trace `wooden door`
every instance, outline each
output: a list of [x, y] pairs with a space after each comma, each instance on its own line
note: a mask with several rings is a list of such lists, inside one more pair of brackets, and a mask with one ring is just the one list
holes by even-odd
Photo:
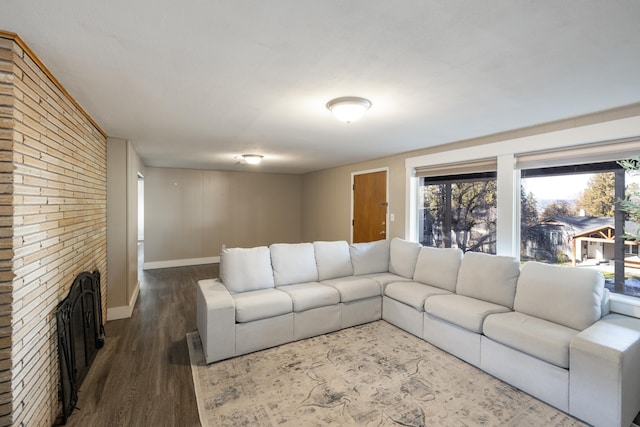
[[367, 242], [385, 239], [387, 227], [386, 221], [387, 207], [387, 171], [382, 171], [363, 174], [354, 175], [353, 196], [353, 243]]

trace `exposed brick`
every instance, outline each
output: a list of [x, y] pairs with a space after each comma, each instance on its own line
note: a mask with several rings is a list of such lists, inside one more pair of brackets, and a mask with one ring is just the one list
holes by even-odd
[[59, 411], [58, 390], [59, 374], [57, 360], [56, 329], [54, 312], [57, 305], [66, 295], [75, 276], [82, 271], [99, 269], [101, 273], [103, 308], [106, 301], [106, 140], [102, 133], [76, 105], [15, 41], [0, 37], [0, 425], [52, 425]]

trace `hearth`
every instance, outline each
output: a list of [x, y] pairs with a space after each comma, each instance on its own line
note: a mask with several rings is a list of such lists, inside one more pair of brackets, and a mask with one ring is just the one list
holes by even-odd
[[64, 425], [75, 408], [78, 400], [78, 390], [92, 363], [99, 348], [104, 345], [104, 328], [102, 320], [102, 311], [100, 281], [100, 274], [97, 270], [92, 273], [88, 272], [82, 272], [75, 278], [68, 295], [59, 305], [56, 311], [59, 361], [60, 367], [60, 399], [62, 403], [62, 421]]

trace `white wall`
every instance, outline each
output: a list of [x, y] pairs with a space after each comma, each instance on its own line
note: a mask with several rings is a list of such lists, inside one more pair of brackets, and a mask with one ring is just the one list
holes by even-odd
[[145, 179], [145, 268], [153, 268], [216, 262], [222, 247], [250, 247], [280, 242], [301, 242], [301, 176], [297, 175], [162, 168], [146, 168]]
[[[395, 221], [389, 223], [389, 237], [413, 237], [409, 216], [416, 210], [411, 205], [414, 193], [407, 175], [411, 167], [433, 163], [451, 163], [464, 160], [459, 156], [464, 155], [466, 160], [484, 158], [491, 156], [511, 155], [513, 151], [510, 145], [516, 140], [523, 140], [522, 144], [530, 149], [535, 149], [538, 145], [547, 147], [552, 146], [560, 147], [578, 143], [578, 140], [565, 140], [562, 131], [577, 130], [575, 136], [580, 134], [583, 142], [609, 139], [616, 136], [610, 133], [606, 126], [595, 128], [591, 125], [610, 123], [625, 118], [640, 117], [640, 104], [617, 109], [506, 132], [443, 145], [320, 171], [304, 175], [303, 179], [302, 228], [302, 236], [304, 240], [337, 239], [349, 240], [351, 223], [350, 210], [351, 173], [359, 171], [383, 167], [389, 167], [389, 213], [395, 213]], [[500, 191], [506, 191], [515, 184], [503, 182]], [[498, 144], [501, 148], [493, 153], [489, 151], [494, 144]], [[505, 157], [501, 162], [501, 168], [506, 168], [509, 160]], [[513, 244], [503, 238], [502, 242], [510, 248]], [[415, 162], [407, 165], [406, 160], [417, 157]], [[504, 204], [514, 202], [503, 199]], [[425, 135], [425, 146], [429, 136]], [[500, 218], [503, 223], [508, 218]]]
[[139, 291], [138, 281], [137, 220], [137, 176], [142, 167], [141, 162], [131, 143], [127, 140], [118, 138], [107, 138], [107, 145], [107, 285], [108, 289], [107, 308], [107, 320], [130, 317]]

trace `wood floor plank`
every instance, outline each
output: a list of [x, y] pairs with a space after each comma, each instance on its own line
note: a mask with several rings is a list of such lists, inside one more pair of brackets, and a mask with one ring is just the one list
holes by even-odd
[[107, 322], [105, 346], [100, 350], [80, 389], [78, 406], [67, 422], [68, 426], [93, 426], [97, 427], [126, 426], [200, 426], [185, 335], [189, 332], [196, 330], [196, 285], [198, 280], [218, 277], [218, 264], [208, 265], [139, 271], [140, 293], [131, 318]]

